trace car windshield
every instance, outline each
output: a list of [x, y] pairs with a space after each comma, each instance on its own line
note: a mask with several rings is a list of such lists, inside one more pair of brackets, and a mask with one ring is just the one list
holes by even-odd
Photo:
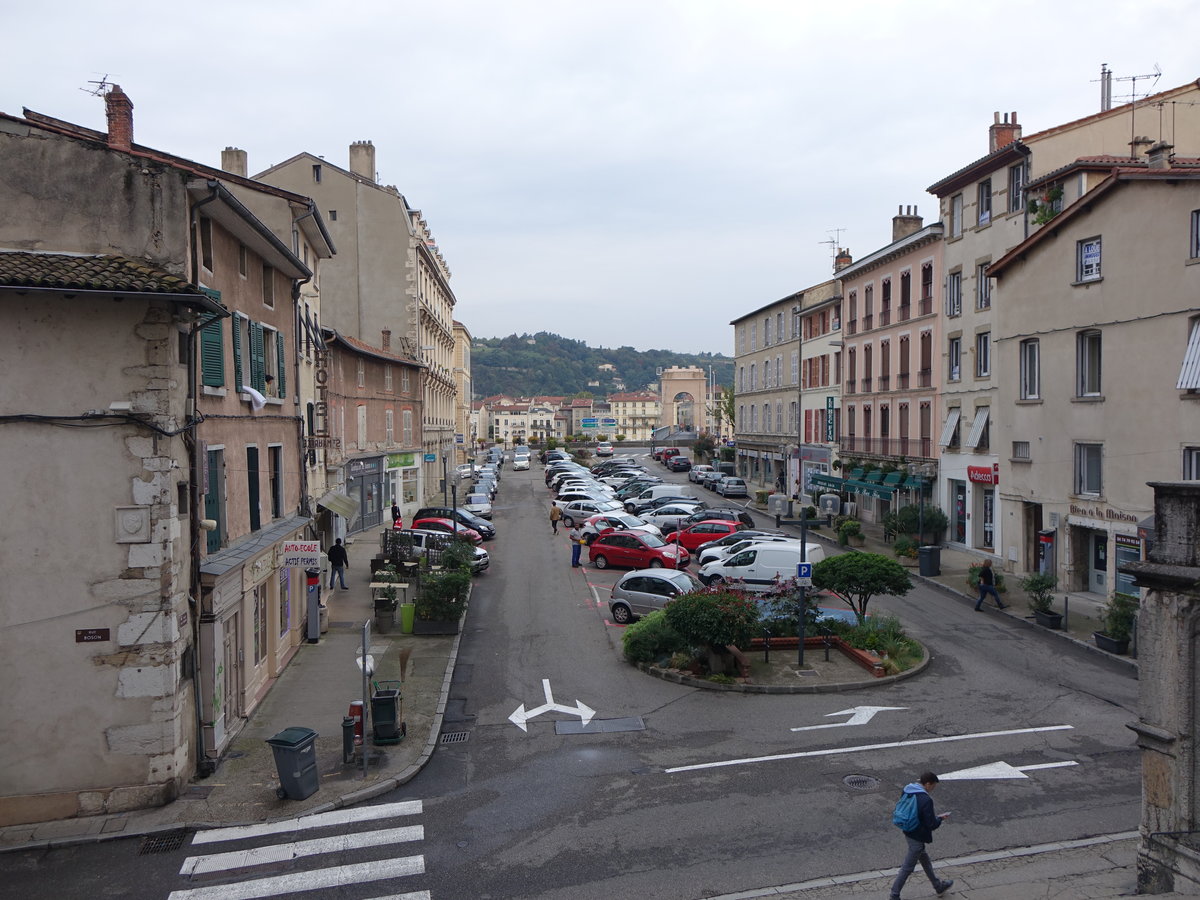
[[702, 588], [702, 583], [688, 572], [678, 571], [669, 577], [669, 580], [683, 592], [688, 592]]
[[667, 546], [666, 542], [651, 533], [646, 532], [642, 532], [641, 535], [643, 541], [649, 548], [657, 548]]
[[468, 495], [466, 502], [469, 504], [489, 504], [489, 501], [486, 495], [479, 494]]

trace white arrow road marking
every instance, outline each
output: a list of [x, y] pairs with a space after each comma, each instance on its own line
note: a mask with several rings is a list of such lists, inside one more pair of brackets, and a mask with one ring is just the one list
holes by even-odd
[[527, 733], [527, 721], [545, 712], [556, 711], [579, 716], [581, 720], [581, 725], [586, 726], [595, 714], [594, 710], [577, 700], [575, 706], [568, 706], [554, 702], [549, 679], [542, 679], [546, 702], [541, 706], [526, 710], [522, 702], [508, 719]]
[[1076, 761], [1069, 761], [1021, 766], [1017, 767], [1003, 761], [997, 762], [944, 774], [939, 776], [939, 780], [974, 780], [997, 779], [1026, 779], [1030, 776], [1023, 774], [1028, 771], [1075, 766], [1080, 764]]
[[826, 714], [826, 717], [846, 715], [852, 716], [849, 720], [843, 722], [790, 728], [792, 732], [808, 731], [866, 724], [878, 713], [884, 711], [895, 711], [904, 710], [908, 708], [896, 707], [857, 706], [853, 708], [837, 712]]
[[738, 759], [668, 768], [663, 771], [668, 774], [680, 772], [800, 758], [836, 755], [872, 750], [885, 749], [987, 738], [1074, 729], [1069, 725], [1049, 726], [957, 735], [926, 739], [920, 739], [841, 748], [832, 748], [759, 757]]

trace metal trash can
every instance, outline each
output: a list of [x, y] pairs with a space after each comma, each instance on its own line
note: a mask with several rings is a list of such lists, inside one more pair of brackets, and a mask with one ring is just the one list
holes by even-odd
[[940, 575], [940, 547], [936, 545], [926, 545], [918, 548], [919, 574], [922, 576], [936, 576]]
[[310, 728], [295, 726], [285, 729], [265, 742], [271, 746], [281, 785], [275, 792], [280, 799], [304, 800], [319, 789], [319, 773], [315, 750], [315, 743], [318, 733]]
[[371, 717], [373, 728], [373, 742], [378, 745], [398, 743], [406, 734], [406, 725], [402, 719], [402, 699], [398, 681], [382, 681], [376, 683], [374, 692], [371, 697]]

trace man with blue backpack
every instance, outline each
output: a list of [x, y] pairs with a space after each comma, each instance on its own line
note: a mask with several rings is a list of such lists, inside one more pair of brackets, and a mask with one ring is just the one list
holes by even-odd
[[938, 776], [930, 771], [919, 775], [918, 781], [905, 786], [901, 797], [897, 802], [893, 815], [893, 823], [903, 831], [907, 844], [907, 854], [891, 889], [890, 900], [900, 900], [900, 892], [919, 861], [938, 897], [949, 891], [953, 884], [953, 880], [940, 881], [935, 874], [925, 845], [932, 842], [932, 832], [940, 826], [949, 813], [936, 814], [930, 793], [938, 783]]

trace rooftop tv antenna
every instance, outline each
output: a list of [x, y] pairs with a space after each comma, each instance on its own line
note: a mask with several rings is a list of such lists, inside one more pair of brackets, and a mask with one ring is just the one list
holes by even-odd
[[96, 86], [94, 88], [82, 87], [81, 90], [95, 96], [100, 96], [106, 93], [108, 88], [113, 86], [115, 82], [109, 82], [108, 77], [109, 73], [105, 73], [100, 80], [89, 80], [87, 84]]
[[830, 238], [826, 240], [817, 243], [829, 245], [830, 249], [831, 259], [836, 259], [837, 253], [841, 247], [840, 234], [849, 229], [840, 227], [834, 226], [829, 229]]
[[1148, 90], [1139, 95], [1137, 91], [1137, 82], [1140, 80], [1152, 79], [1151, 90], [1156, 85], [1162, 74], [1160, 66], [1156, 62], [1153, 73], [1147, 74], [1118, 77], [1114, 79], [1117, 81], [1126, 81], [1131, 82], [1131, 87], [1130, 94], [1123, 98], [1135, 103], [1140, 99], [1149, 95], [1150, 91]]

